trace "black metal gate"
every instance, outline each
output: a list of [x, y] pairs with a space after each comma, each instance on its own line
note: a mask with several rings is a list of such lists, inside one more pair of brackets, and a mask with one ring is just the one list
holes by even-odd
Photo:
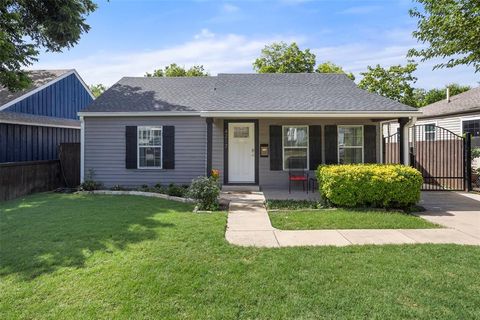
[[423, 190], [465, 190], [465, 139], [462, 137], [444, 128], [436, 126], [435, 124], [414, 125], [410, 130], [410, 147], [411, 165], [422, 173], [424, 179]]
[[[431, 124], [417, 125], [410, 128], [409, 135], [410, 164], [415, 168], [421, 172], [424, 182], [421, 190], [437, 191], [454, 190], [464, 190], [469, 187], [466, 177], [470, 177], [469, 169], [471, 165], [466, 165], [469, 161], [470, 147], [470, 140], [456, 134], [444, 128]], [[383, 143], [383, 155], [384, 163], [401, 163], [400, 156], [399, 132], [394, 134], [384, 138]]]

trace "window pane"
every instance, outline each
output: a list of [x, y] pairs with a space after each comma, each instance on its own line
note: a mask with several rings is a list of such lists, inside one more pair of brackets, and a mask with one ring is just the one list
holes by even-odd
[[341, 164], [362, 163], [362, 148], [340, 148], [339, 151], [339, 163]]
[[307, 127], [284, 127], [283, 130], [284, 147], [306, 147], [308, 144], [308, 138]]
[[249, 136], [249, 127], [234, 127], [234, 138], [248, 138]]
[[284, 153], [284, 165], [285, 169], [307, 169], [307, 148], [285, 148]]
[[142, 147], [140, 148], [139, 149], [139, 163], [140, 167], [161, 167], [161, 148], [157, 147], [153, 148], [154, 147]]
[[473, 120], [463, 121], [463, 133], [470, 133], [474, 136], [480, 136], [480, 119], [476, 120]]
[[363, 128], [361, 127], [340, 127], [338, 132], [339, 136], [338, 138], [340, 147], [341, 146], [362, 146], [363, 144]]
[[139, 131], [139, 135], [138, 140], [139, 146], [161, 146], [162, 129], [158, 128], [152, 129], [147, 128], [145, 129], [140, 129]]

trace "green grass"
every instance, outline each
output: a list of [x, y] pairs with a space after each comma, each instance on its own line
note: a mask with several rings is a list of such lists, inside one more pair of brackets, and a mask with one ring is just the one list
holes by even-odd
[[480, 248], [472, 246], [442, 245], [407, 245], [291, 248], [269, 249], [234, 247], [224, 240], [226, 213], [202, 214], [191, 213], [192, 206], [158, 199], [129, 196], [42, 194], [0, 204], [0, 319], [221, 319], [319, 319], [323, 318], [432, 319], [480, 319]]
[[364, 210], [334, 209], [323, 209], [324, 210], [290, 211], [270, 211], [269, 214], [272, 225], [276, 228], [283, 230], [304, 230], [327, 229], [403, 229], [438, 228], [439, 226], [419, 217], [398, 211], [388, 211], [376, 210], [372, 211]]

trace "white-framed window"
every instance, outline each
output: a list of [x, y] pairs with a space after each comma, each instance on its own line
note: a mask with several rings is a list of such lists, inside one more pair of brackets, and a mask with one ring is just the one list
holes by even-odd
[[469, 133], [474, 137], [480, 137], [480, 118], [475, 118], [471, 119], [466, 119], [462, 120], [462, 133], [464, 134], [468, 132]]
[[149, 168], [160, 169], [162, 168], [163, 154], [162, 150], [163, 142], [162, 132], [163, 130], [162, 126], [154, 127], [138, 127], [137, 141], [138, 151], [138, 168]]
[[308, 170], [309, 160], [309, 143], [308, 139], [309, 135], [308, 130], [308, 126], [304, 125], [286, 125], [282, 127], [283, 164], [283, 170], [296, 169], [301, 169]]
[[424, 137], [425, 141], [435, 141], [436, 137], [436, 124], [434, 123], [427, 123], [429, 124], [425, 124], [424, 127], [425, 132], [424, 133]]
[[363, 125], [343, 125], [338, 127], [338, 161], [340, 164], [363, 163], [364, 161], [364, 129]]

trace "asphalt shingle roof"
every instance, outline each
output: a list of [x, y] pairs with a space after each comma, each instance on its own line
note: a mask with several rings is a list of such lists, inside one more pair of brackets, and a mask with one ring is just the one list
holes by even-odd
[[32, 82], [29, 88], [22, 90], [14, 92], [10, 92], [6, 87], [0, 86], [0, 106], [1, 106], [28, 93], [33, 90], [34, 90], [73, 70], [32, 70], [27, 72], [30, 77]]
[[480, 87], [475, 88], [457, 95], [450, 97], [450, 103], [445, 99], [421, 108], [423, 112], [422, 118], [429, 117], [441, 116], [445, 115], [463, 113], [475, 112], [476, 111], [480, 112]]
[[80, 128], [80, 121], [78, 120], [60, 118], [44, 116], [23, 113], [2, 111], [0, 113], [0, 123], [16, 123], [37, 125], [50, 126], [54, 127], [63, 126], [71, 127]]
[[301, 111], [311, 112], [334, 111], [416, 111], [416, 109], [378, 95], [367, 92], [357, 87], [354, 82], [340, 74], [299, 73], [295, 74], [221, 74], [217, 76], [168, 78], [128, 77], [123, 78], [92, 103], [84, 112], [124, 112], [153, 111]]

